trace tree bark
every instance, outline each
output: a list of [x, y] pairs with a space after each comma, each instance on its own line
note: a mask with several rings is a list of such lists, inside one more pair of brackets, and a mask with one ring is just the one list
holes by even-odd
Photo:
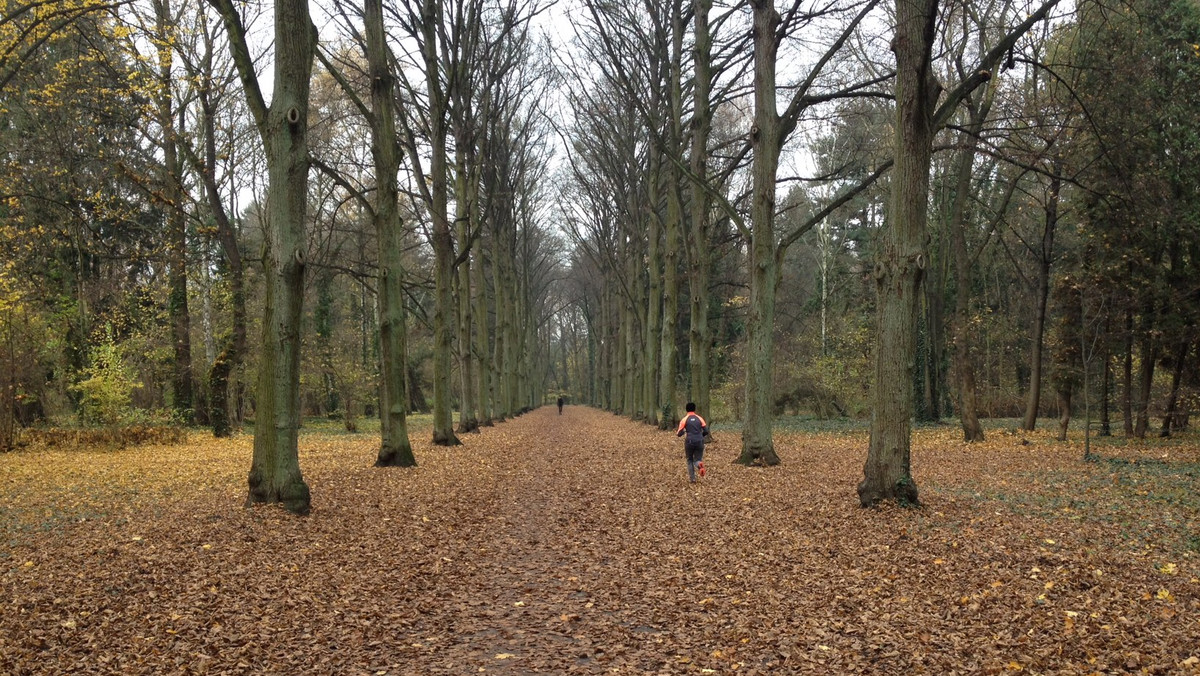
[[[688, 399], [697, 405], [697, 409], [711, 421], [710, 376], [710, 349], [711, 337], [708, 325], [709, 241], [708, 213], [710, 201], [707, 186], [694, 182], [691, 186], [690, 225], [687, 240], [690, 323], [689, 327], [688, 382], [689, 386]], [[712, 0], [693, 0], [694, 30], [693, 60], [694, 64], [693, 91], [693, 116], [691, 122], [691, 140], [690, 169], [695, 181], [707, 181], [708, 152], [707, 145], [710, 134], [712, 117], [710, 100], [712, 44], [709, 21]]]
[[927, 262], [926, 243], [927, 202], [933, 138], [935, 133], [933, 117], [940, 87], [931, 69], [931, 54], [937, 16], [937, 0], [897, 0], [893, 50], [896, 56], [894, 158], [889, 224], [882, 236], [881, 249], [874, 270], [878, 300], [873, 412], [864, 477], [857, 490], [861, 504], [866, 507], [891, 498], [903, 505], [918, 504], [918, 491], [910, 470], [911, 421], [913, 408], [912, 376], [915, 358], [915, 337], [921, 280]]
[[505, 389], [509, 400], [507, 406], [511, 415], [521, 415], [521, 391], [519, 375], [521, 371], [522, 361], [521, 320], [524, 306], [519, 275], [517, 269], [516, 239], [518, 235], [518, 223], [515, 216], [508, 235], [511, 239], [511, 249], [513, 254], [506, 266], [506, 279], [511, 317], [506, 326], [508, 333], [505, 343], [506, 351]]
[[[626, 415], [633, 415], [636, 411], [637, 390], [635, 377], [637, 342], [634, 335], [634, 321], [635, 303], [629, 301], [623, 305], [621, 312], [621, 340], [623, 347], [623, 363], [620, 371], [621, 393], [621, 403], [619, 412]], [[640, 257], [629, 256], [627, 260], [627, 279], [636, 279], [638, 272], [637, 266], [641, 265]]]
[[670, 2], [671, 40], [671, 57], [669, 65], [670, 108], [667, 152], [673, 155], [666, 164], [666, 189], [667, 213], [665, 225], [665, 246], [663, 254], [663, 292], [659, 400], [659, 408], [656, 413], [660, 429], [674, 429], [679, 419], [677, 405], [677, 361], [676, 332], [678, 312], [679, 281], [678, 266], [682, 212], [680, 189], [680, 172], [675, 162], [682, 161], [682, 50], [683, 35], [682, 9], [678, 0]]
[[364, 22], [368, 68], [370, 78], [372, 153], [375, 166], [376, 191], [373, 218], [377, 236], [379, 265], [378, 301], [379, 305], [381, 443], [374, 466], [415, 467], [416, 462], [407, 429], [406, 364], [406, 322], [402, 282], [404, 278], [402, 228], [398, 205], [398, 172], [400, 163], [395, 122], [395, 77], [392, 72], [385, 35], [382, 0], [364, 0]]
[[16, 419], [16, 387], [16, 349], [13, 322], [14, 310], [10, 307], [0, 311], [0, 315], [2, 319], [4, 348], [3, 353], [7, 358], [3, 389], [0, 389], [0, 452], [7, 453], [15, 449]]
[[1149, 406], [1153, 382], [1154, 371], [1159, 354], [1159, 347], [1158, 342], [1148, 329], [1143, 331], [1143, 336], [1141, 341], [1140, 372], [1138, 383], [1136, 421], [1133, 432], [1134, 438], [1144, 439], [1149, 427]]
[[[475, 262], [472, 268], [473, 277], [472, 298], [474, 325], [474, 336], [475, 374], [477, 379], [478, 405], [478, 420], [480, 425], [489, 427], [494, 425], [492, 418], [494, 395], [490, 376], [488, 304], [483, 246], [479, 244], [476, 248]], [[479, 210], [477, 204], [472, 213], [473, 220], [479, 220]], [[482, 227], [479, 222], [472, 227]]]
[[1069, 386], [1064, 388], [1059, 388], [1057, 392], [1060, 410], [1059, 423], [1059, 429], [1057, 435], [1057, 441], [1066, 441], [1067, 439], [1071, 417], [1072, 391]]
[[458, 433], [478, 432], [479, 423], [477, 416], [478, 398], [472, 350], [471, 259], [466, 253], [471, 247], [471, 222], [470, 211], [473, 207], [476, 190], [469, 179], [472, 169], [467, 148], [470, 141], [465, 133], [459, 133], [456, 142], [456, 235], [460, 257], [457, 267], [457, 287], [459, 366], [462, 393], [461, 400]]
[[186, 215], [183, 208], [182, 164], [179, 157], [179, 143], [175, 117], [172, 68], [176, 27], [169, 0], [155, 0], [154, 5], [156, 26], [159, 75], [158, 92], [156, 97], [158, 123], [162, 132], [163, 167], [162, 188], [165, 205], [168, 237], [168, 280], [169, 290], [168, 311], [171, 319], [174, 354], [172, 388], [172, 407], [177, 418], [188, 425], [194, 420], [193, 377], [190, 337], [190, 317], [188, 303], [188, 288]]
[[432, 440], [435, 445], [452, 446], [461, 444], [453, 429], [451, 380], [452, 324], [455, 315], [453, 294], [454, 272], [454, 251], [453, 236], [448, 214], [447, 153], [447, 95], [442, 86], [438, 55], [438, 26], [442, 18], [442, 0], [423, 0], [422, 15], [423, 53], [429, 105], [430, 145], [430, 206], [433, 232], [431, 237], [434, 254], [433, 371], [433, 417]]
[[1045, 324], [1050, 285], [1050, 273], [1054, 249], [1054, 241], [1058, 217], [1058, 201], [1061, 182], [1056, 172], [1051, 178], [1045, 209], [1045, 221], [1038, 262], [1037, 293], [1037, 306], [1031, 338], [1030, 371], [1030, 383], [1026, 409], [1021, 428], [1027, 431], [1035, 430], [1040, 402]]
[[506, 258], [502, 263], [502, 282], [504, 289], [504, 349], [503, 367], [500, 373], [504, 402], [504, 411], [508, 418], [519, 414], [517, 403], [519, 396], [516, 379], [516, 374], [519, 368], [518, 322], [520, 309], [520, 300], [515, 268], [516, 262], [516, 223], [511, 217], [505, 224], [504, 237]]
[[753, 16], [755, 114], [751, 133], [752, 157], [752, 185], [750, 261], [750, 293], [747, 326], [746, 374], [742, 450], [737, 462], [746, 465], [776, 465], [781, 461], [773, 448], [772, 425], [772, 363], [775, 298], [779, 276], [774, 229], [777, 171], [782, 131], [776, 105], [775, 67], [778, 44], [776, 32], [781, 19], [770, 0], [752, 0]]
[[1100, 425], [1099, 436], [1106, 437], [1111, 436], [1110, 406], [1111, 358], [1109, 317], [1106, 315], [1104, 322], [1103, 342], [1101, 348], [1102, 369]]
[[602, 410], [612, 411], [612, 348], [614, 343], [611, 333], [611, 284], [606, 275], [600, 291], [599, 306], [599, 316], [595, 327], [600, 333], [597, 348], [598, 354], [597, 358], [598, 366], [596, 373], [597, 404]]
[[1133, 377], [1132, 373], [1133, 351], [1133, 328], [1134, 324], [1132, 308], [1126, 308], [1125, 323], [1123, 371], [1122, 411], [1123, 417], [1123, 433], [1126, 438], [1132, 437], [1134, 432], [1132, 397], [1133, 397]]
[[[639, 409], [648, 424], [655, 425], [658, 421], [658, 408], [660, 400], [660, 381], [664, 308], [663, 299], [663, 282], [664, 268], [660, 267], [663, 257], [660, 243], [663, 227], [662, 219], [654, 207], [662, 180], [662, 151], [656, 147], [648, 149], [650, 170], [646, 196], [647, 204], [645, 221], [647, 241], [646, 269], [648, 288], [644, 304], [646, 319], [645, 324], [643, 398], [643, 406]], [[658, 106], [657, 100], [651, 101], [652, 110]]]
[[[918, 356], [923, 378], [922, 402], [917, 406], [916, 419], [931, 422], [941, 421], [943, 413], [942, 401], [944, 397], [945, 377], [943, 364], [946, 339], [944, 327], [946, 323], [945, 294], [945, 259], [950, 258], [943, 252], [932, 248], [929, 252], [930, 260], [923, 285], [924, 315], [924, 340]], [[936, 239], [931, 243], [938, 249], [945, 248], [935, 246], [939, 243]], [[953, 228], [953, 222], [948, 227]]]
[[1178, 344], [1174, 360], [1174, 366], [1172, 374], [1172, 382], [1160, 430], [1160, 437], [1167, 438], [1171, 436], [1172, 426], [1178, 413], [1177, 409], [1179, 398], [1179, 393], [1187, 355], [1191, 345], [1190, 341], [1184, 340]]
[[492, 270], [495, 325], [495, 335], [490, 377], [493, 383], [494, 399], [494, 414], [498, 422], [503, 422], [512, 415], [506, 375], [506, 357], [509, 328], [512, 312], [509, 303], [505, 269], [511, 260], [512, 254], [507, 245], [507, 233], [503, 230], [502, 219], [498, 214], [494, 221]]
[[985, 100], [979, 105], [970, 104], [971, 119], [962, 137], [963, 149], [959, 157], [954, 198], [951, 209], [949, 228], [953, 254], [956, 292], [955, 298], [954, 347], [955, 369], [958, 376], [960, 418], [964, 442], [984, 441], [984, 433], [977, 414], [978, 408], [974, 367], [971, 355], [973, 340], [970, 321], [971, 260], [967, 250], [965, 230], [967, 226], [966, 207], [971, 187], [972, 169], [979, 135], [990, 107], [990, 96], [985, 94]]
[[229, 32], [231, 49], [252, 112], [264, 144], [268, 168], [267, 221], [264, 236], [264, 260], [266, 287], [262, 325], [263, 345], [257, 389], [254, 445], [247, 503], [280, 503], [292, 513], [307, 514], [310, 509], [310, 491], [301, 474], [298, 459], [300, 337], [306, 246], [305, 230], [309, 160], [307, 138], [309, 91], [316, 36], [306, 0], [276, 0], [274, 5], [275, 59], [271, 105], [267, 107], [259, 89], [240, 17], [230, 0], [214, 0]]

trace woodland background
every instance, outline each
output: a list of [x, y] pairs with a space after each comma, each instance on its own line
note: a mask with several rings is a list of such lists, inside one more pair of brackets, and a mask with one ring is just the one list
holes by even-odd
[[[825, 2], [422, 0], [243, 3], [230, 0], [4, 0], [0, 39], [0, 449], [0, 671], [18, 673], [1010, 673], [1200, 673], [1200, 589], [1196, 429], [1200, 292], [1200, 6], [1193, 0], [832, 0]], [[715, 429], [702, 482], [689, 483], [674, 426], [685, 401], [694, 401]]]
[[[825, 418], [870, 416], [877, 358], [877, 285], [892, 186], [894, 110], [893, 8], [873, 2], [711, 4], [428, 0], [381, 7], [396, 121], [398, 231], [389, 247], [376, 229], [378, 172], [363, 8], [335, 2], [313, 7], [315, 63], [306, 113], [308, 182], [302, 209], [299, 403], [304, 416], [354, 421], [380, 414], [382, 251], [401, 252], [404, 410], [435, 412], [434, 436], [453, 440], [445, 422], [458, 410], [458, 432], [518, 413], [559, 395], [667, 426], [692, 399], [716, 422], [797, 414]], [[1096, 419], [1099, 432], [1137, 437], [1185, 426], [1197, 403], [1200, 216], [1200, 8], [1185, 0], [1110, 0], [1030, 5], [1012, 0], [934, 4], [931, 72], [951, 98], [936, 116], [911, 376], [914, 417], [928, 422], [961, 417], [967, 438], [982, 431], [974, 417], [1017, 417], [1027, 429], [1047, 415]], [[255, 417], [265, 293], [268, 164], [253, 98], [235, 57], [244, 45], [251, 70], [265, 78], [271, 62], [270, 8], [221, 2], [8, 1], [0, 27], [0, 399], [0, 444], [11, 449], [29, 425], [210, 424], [219, 436]], [[757, 182], [763, 102], [780, 103], [776, 164], [762, 190]], [[769, 219], [751, 213], [769, 187]]]

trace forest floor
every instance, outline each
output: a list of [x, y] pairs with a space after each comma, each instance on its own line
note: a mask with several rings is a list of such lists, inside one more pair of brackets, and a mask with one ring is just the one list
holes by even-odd
[[311, 516], [295, 518], [274, 507], [243, 508], [251, 439], [214, 440], [194, 431], [188, 444], [109, 451], [25, 449], [0, 458], [0, 674], [116, 673], [437, 674], [613, 673], [630, 674], [1200, 673], [1200, 440], [1193, 432], [1170, 440], [1096, 445], [1101, 460], [1084, 463], [1080, 439], [1058, 444], [1048, 433], [992, 430], [985, 444], [962, 445], [956, 425], [916, 432], [912, 463], [923, 506], [861, 509], [855, 493], [867, 445], [865, 433], [783, 433], [776, 438], [783, 465], [761, 470], [731, 464], [740, 447], [736, 432], [722, 431], [706, 453], [707, 477], [695, 486], [687, 481], [682, 445], [673, 435], [593, 409], [569, 406], [561, 417], [549, 406], [464, 438], [464, 447], [433, 448], [427, 427], [412, 430], [419, 468], [374, 469], [375, 437], [307, 431], [301, 438], [301, 464], [313, 496]]

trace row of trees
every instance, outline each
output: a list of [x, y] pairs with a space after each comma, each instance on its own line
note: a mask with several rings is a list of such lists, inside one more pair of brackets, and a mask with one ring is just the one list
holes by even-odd
[[[1022, 413], [1030, 429], [1049, 408], [1042, 384], [1052, 387], [1065, 432], [1072, 410], [1097, 406], [1104, 430], [1116, 402], [1129, 435], [1146, 434], [1155, 398], [1164, 402], [1164, 431], [1186, 421], [1186, 397], [1200, 382], [1196, 344], [1197, 136], [1200, 25], [1194, 5], [1179, 0], [1103, 0], [1060, 9], [1056, 2], [922, 0], [714, 4], [707, 0], [633, 4], [581, 0], [551, 17], [541, 4], [516, 0], [369, 0], [312, 9], [305, 0], [282, 0], [261, 17], [228, 0], [193, 3], [62, 1], [15, 4], [0, 22], [0, 149], [6, 154], [0, 208], [0, 336], [10, 373], [1, 407], [10, 417], [75, 410], [100, 423], [164, 405], [182, 423], [198, 419], [222, 436], [251, 409], [257, 422], [250, 497], [306, 512], [309, 499], [295, 453], [301, 414], [380, 415], [380, 466], [413, 464], [406, 417], [432, 390], [433, 440], [439, 444], [538, 404], [547, 386], [660, 427], [673, 426], [685, 398], [711, 414], [741, 418], [743, 464], [776, 464], [772, 419], [787, 407], [872, 417], [861, 501], [918, 500], [908, 467], [911, 420], [958, 414], [967, 441], [983, 438], [980, 415]], [[568, 20], [573, 29], [557, 44], [534, 28]], [[259, 82], [271, 62], [270, 96]]]
[[897, 2], [894, 8], [867, 1], [826, 4], [752, 2], [718, 9], [698, 0], [632, 8], [584, 1], [585, 19], [576, 22], [577, 62], [569, 63], [574, 118], [567, 132], [573, 176], [562, 211], [573, 240], [571, 321], [592, 341], [571, 348], [580, 391], [597, 404], [653, 424], [671, 424], [683, 393], [709, 412], [711, 384], [725, 380], [723, 409], [742, 419], [743, 463], [775, 464], [771, 419], [785, 407], [872, 414], [870, 453], [859, 494], [865, 505], [887, 497], [915, 503], [918, 494], [908, 470], [910, 420], [958, 415], [967, 441], [984, 439], [980, 414], [1022, 415], [1028, 430], [1052, 402], [1060, 412], [1063, 437], [1074, 409], [1098, 407], [1104, 433], [1109, 429], [1110, 405], [1119, 402], [1128, 435], [1145, 435], [1156, 394], [1163, 403], [1163, 434], [1187, 419], [1183, 398], [1200, 384], [1195, 314], [1200, 291], [1193, 268], [1200, 225], [1196, 199], [1196, 128], [1200, 15], [1193, 4], [1163, 0], [1089, 2], [1058, 10], [1056, 2]]
[[[433, 442], [453, 446], [461, 435], [539, 404], [550, 364], [548, 344], [557, 244], [542, 212], [550, 150], [544, 106], [552, 80], [544, 45], [530, 28], [541, 8], [532, 3], [467, 0], [330, 6], [318, 32], [306, 1], [284, 0], [262, 17], [233, 2], [187, 3], [154, 0], [146, 4], [25, 4], [4, 17], [5, 48], [20, 57], [3, 84], [3, 299], [5, 358], [13, 376], [5, 385], [7, 419], [78, 410], [89, 420], [109, 424], [128, 421], [132, 412], [167, 406], [176, 422], [206, 421], [222, 437], [249, 411], [255, 418], [255, 439], [249, 499], [307, 512], [310, 497], [296, 458], [301, 413], [336, 412], [352, 424], [355, 414], [379, 412], [382, 423], [378, 465], [414, 465], [405, 418], [432, 388]], [[79, 386], [98, 375], [104, 416]], [[269, 93], [261, 83], [264, 57], [270, 61]]]

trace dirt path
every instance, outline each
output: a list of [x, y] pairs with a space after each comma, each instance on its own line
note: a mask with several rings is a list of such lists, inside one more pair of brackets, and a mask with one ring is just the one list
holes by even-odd
[[1057, 673], [1200, 673], [1200, 562], [1175, 536], [1200, 529], [1193, 478], [1186, 470], [1200, 462], [1195, 442], [1175, 443], [1166, 457], [1154, 449], [1150, 464], [1081, 464], [1075, 447], [994, 434], [986, 445], [962, 446], [950, 431], [920, 439], [913, 456], [924, 508], [862, 510], [853, 497], [866, 440], [860, 436], [779, 434], [775, 444], [784, 464], [767, 470], [736, 467], [737, 436], [726, 433], [706, 452], [707, 480], [688, 484], [681, 443], [673, 435], [595, 409], [546, 407], [467, 437], [460, 448], [431, 448], [427, 430], [413, 429], [418, 468], [372, 468], [377, 441], [367, 435], [303, 435], [300, 460], [315, 499], [310, 517], [294, 518], [273, 507], [243, 508], [250, 438], [217, 441], [195, 434], [189, 445], [108, 452], [33, 449], [0, 456], [0, 531], [7, 537], [0, 562], [0, 674], [498, 674]]
[[[637, 648], [634, 644], [661, 641], [663, 630], [631, 612], [621, 593], [633, 572], [622, 552], [647, 536], [635, 522], [642, 511], [671, 513], [706, 487], [686, 485], [681, 449], [672, 435], [587, 408], [568, 406], [562, 416], [548, 406], [484, 434], [501, 433], [507, 454], [480, 462], [488, 469], [474, 476], [482, 491], [496, 491], [495, 509], [469, 538], [476, 559], [457, 574], [458, 584], [447, 605], [424, 618], [420, 628], [434, 634], [442, 627], [454, 627], [445, 645], [431, 646], [429, 656], [444, 663], [447, 673], [460, 673], [463, 666], [501, 673], [567, 669], [590, 672], [626, 662], [619, 656]], [[620, 443], [630, 434], [644, 437], [636, 447]], [[676, 527], [689, 528], [689, 519], [681, 515]], [[645, 556], [660, 557], [660, 552], [646, 551]], [[656, 665], [645, 663], [639, 667], [652, 670]]]

